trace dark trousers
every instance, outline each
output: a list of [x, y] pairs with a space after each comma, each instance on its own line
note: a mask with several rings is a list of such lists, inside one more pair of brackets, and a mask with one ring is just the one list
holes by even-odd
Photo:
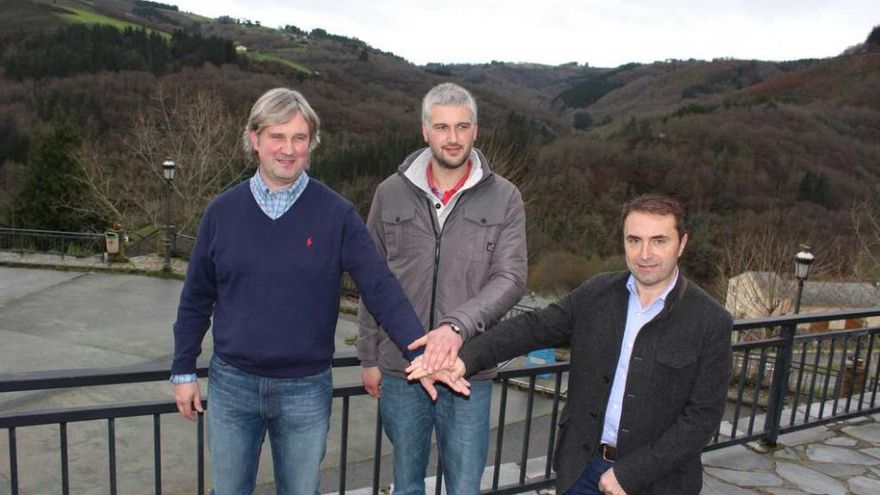
[[590, 461], [584, 469], [576, 482], [564, 495], [602, 495], [602, 493], [598, 488], [598, 484], [601, 477], [607, 470], [613, 467], [613, 463], [609, 462], [602, 458], [601, 454], [597, 453]]

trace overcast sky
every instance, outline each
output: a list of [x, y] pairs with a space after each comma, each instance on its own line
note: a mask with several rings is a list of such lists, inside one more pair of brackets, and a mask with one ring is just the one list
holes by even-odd
[[332, 33], [357, 38], [376, 48], [394, 53], [418, 65], [429, 63], [481, 63], [493, 61], [534, 62], [554, 65], [573, 61], [598, 67], [615, 67], [628, 62], [646, 63], [666, 59], [733, 57], [740, 59], [785, 60], [828, 57], [840, 54], [845, 48], [864, 41], [874, 25], [880, 24], [880, 0], [537, 0], [452, 0], [438, 1], [408, 0], [184, 0], [165, 0], [184, 10], [211, 17], [225, 15], [259, 21], [266, 26], [279, 27], [289, 23], [307, 31], [320, 27]]

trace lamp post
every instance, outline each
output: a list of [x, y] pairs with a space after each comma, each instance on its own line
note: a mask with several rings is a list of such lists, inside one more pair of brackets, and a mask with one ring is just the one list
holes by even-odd
[[804, 282], [808, 278], [811, 266], [814, 260], [814, 255], [810, 252], [809, 247], [803, 246], [803, 250], [799, 252], [795, 256], [795, 275], [798, 281], [798, 287], [795, 302], [794, 314], [799, 314]]
[[171, 258], [172, 241], [171, 208], [170, 202], [171, 190], [171, 184], [175, 175], [176, 166], [174, 162], [170, 160], [163, 161], [163, 176], [165, 180], [165, 238], [164, 242], [165, 246], [163, 271], [168, 272], [172, 271]]

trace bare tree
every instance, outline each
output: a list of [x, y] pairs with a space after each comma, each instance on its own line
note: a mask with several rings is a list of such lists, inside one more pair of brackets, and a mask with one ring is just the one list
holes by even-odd
[[112, 162], [98, 140], [86, 140], [72, 158], [79, 172], [70, 176], [70, 180], [78, 182], [85, 186], [87, 193], [82, 204], [66, 205], [72, 209], [97, 216], [108, 226], [130, 224], [128, 214], [130, 203], [123, 195], [125, 181], [115, 169]]
[[[731, 236], [726, 242], [720, 261], [717, 293], [726, 294], [725, 305], [735, 318], [756, 318], [792, 313], [797, 285], [793, 279], [794, 255], [800, 249], [803, 242], [812, 243], [813, 251], [818, 254], [811, 272], [811, 279], [838, 279], [847, 275], [846, 268], [852, 258], [851, 252], [842, 238], [836, 235], [821, 236], [812, 231], [810, 223], [792, 214], [773, 213], [759, 215], [746, 215], [728, 227]], [[768, 330], [754, 330], [741, 334], [742, 340], [753, 340], [768, 336]]]
[[851, 218], [854, 232], [858, 241], [858, 252], [853, 267], [854, 275], [860, 280], [869, 280], [876, 283], [880, 281], [880, 207], [865, 201], [854, 205], [851, 211]]
[[152, 106], [135, 114], [127, 144], [128, 163], [124, 174], [126, 193], [131, 202], [155, 225], [164, 223], [163, 197], [165, 187], [161, 164], [166, 160], [173, 160], [177, 167], [175, 177], [172, 183], [173, 221], [179, 232], [193, 232], [207, 203], [215, 196], [244, 177], [247, 167], [247, 162], [240, 148], [241, 123], [233, 116], [220, 96], [209, 90], [188, 94], [176, 89], [170, 89], [159, 83]]

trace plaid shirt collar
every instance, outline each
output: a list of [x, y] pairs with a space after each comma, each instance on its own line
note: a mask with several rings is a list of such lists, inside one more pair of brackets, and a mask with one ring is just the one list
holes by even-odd
[[277, 219], [289, 210], [300, 196], [305, 189], [309, 181], [307, 173], [303, 171], [293, 184], [283, 189], [276, 191], [271, 190], [260, 175], [259, 169], [250, 180], [250, 187], [252, 194], [263, 212], [273, 220]]

